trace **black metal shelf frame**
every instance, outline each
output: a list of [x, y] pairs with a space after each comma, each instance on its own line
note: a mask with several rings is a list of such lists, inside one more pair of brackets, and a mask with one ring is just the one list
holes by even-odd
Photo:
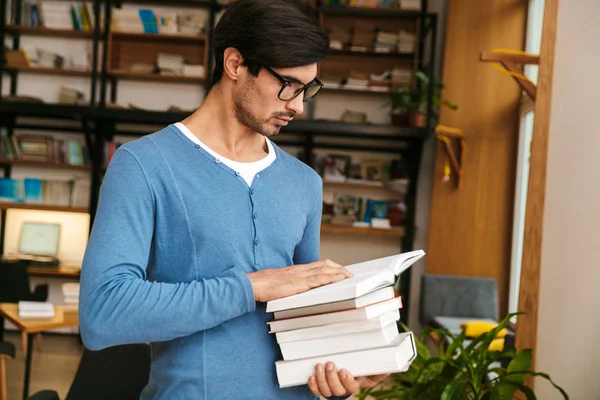
[[[0, 95], [0, 128], [5, 127], [11, 136], [17, 128], [35, 129], [84, 135], [92, 159], [91, 178], [90, 216], [93, 224], [102, 177], [105, 143], [116, 135], [142, 136], [148, 133], [118, 128], [117, 124], [136, 124], [164, 126], [184, 119], [191, 112], [160, 112], [107, 107], [107, 93], [113, 100], [116, 95], [116, 82], [108, 73], [108, 50], [106, 45], [99, 51], [100, 43], [108, 43], [111, 26], [112, 9], [125, 3], [164, 4], [162, 0], [92, 0], [95, 14], [95, 25], [91, 37], [93, 48], [90, 99], [89, 103], [78, 105], [69, 105], [3, 100]], [[410, 182], [405, 198], [407, 208], [406, 231], [401, 244], [402, 251], [413, 250], [415, 231], [416, 190], [424, 141], [431, 137], [433, 131], [432, 106], [433, 85], [429, 86], [426, 127], [418, 128], [371, 124], [353, 124], [335, 121], [319, 120], [295, 120], [282, 129], [282, 134], [289, 133], [299, 134], [300, 139], [282, 140], [280, 145], [303, 147], [305, 160], [311, 160], [314, 150], [320, 148], [400, 154], [408, 161]], [[427, 12], [427, 0], [421, 0], [421, 12], [409, 12], [384, 9], [365, 9], [336, 7], [319, 5], [316, 12], [333, 13], [357, 17], [415, 19], [419, 21], [418, 54], [418, 69], [426, 69], [429, 79], [433, 82], [437, 25], [437, 14]], [[208, 33], [209, 56], [206, 62], [207, 78], [205, 82], [206, 93], [210, 90], [213, 58], [212, 37], [216, 12], [224, 8], [214, 0], [175, 0], [168, 3], [172, 6], [186, 6], [207, 8], [209, 12]], [[400, 276], [400, 291], [404, 294], [402, 320], [407, 323], [409, 310], [411, 269]], [[6, 10], [7, 0], [0, 0], [0, 42], [4, 43], [7, 33]], [[18, 71], [11, 71], [10, 94], [17, 94]], [[353, 144], [323, 143], [319, 138], [352, 139]], [[6, 211], [2, 210], [0, 254], [3, 250]], [[27, 33], [11, 32], [14, 50], [20, 48], [20, 35]], [[0, 77], [6, 69], [4, 52], [0, 49]], [[16, 17], [15, 23], [20, 23], [22, 0], [17, 0]], [[57, 125], [57, 121], [75, 121], [79, 125], [66, 127]], [[38, 118], [55, 121], [36, 123], [21, 118]], [[105, 15], [104, 26], [100, 29], [100, 11], [103, 6]], [[2, 167], [6, 176], [10, 176], [11, 170], [11, 165]], [[306, 113], [311, 117], [313, 102]], [[2, 93], [2, 82], [0, 78], [0, 93]]]

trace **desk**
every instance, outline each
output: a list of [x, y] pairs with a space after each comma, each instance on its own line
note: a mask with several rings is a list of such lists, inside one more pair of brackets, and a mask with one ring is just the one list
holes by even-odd
[[62, 328], [75, 327], [79, 325], [77, 312], [65, 312], [61, 306], [55, 306], [55, 316], [52, 318], [43, 318], [37, 319], [27, 318], [23, 319], [18, 316], [18, 305], [14, 303], [0, 303], [0, 340], [3, 336], [3, 328], [4, 324], [1, 318], [4, 318], [13, 324], [21, 331], [27, 333], [27, 351], [23, 392], [23, 400], [28, 397], [31, 366], [33, 352], [33, 338], [35, 333], [58, 328]]
[[79, 280], [81, 271], [80, 267], [74, 266], [68, 266], [64, 266], [54, 267], [39, 267], [31, 266], [27, 267], [28, 274], [31, 276], [42, 277], [74, 278]]

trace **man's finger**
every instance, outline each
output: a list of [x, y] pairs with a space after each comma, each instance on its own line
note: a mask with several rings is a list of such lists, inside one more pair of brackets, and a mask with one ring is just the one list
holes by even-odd
[[340, 268], [322, 265], [322, 266], [315, 267], [306, 271], [305, 274], [312, 275], [325, 275], [338, 274], [342, 274], [346, 277], [351, 277], [353, 276], [348, 270], [343, 267]]
[[317, 364], [315, 371], [315, 375], [319, 390], [322, 396], [327, 397], [331, 397], [333, 394], [329, 387], [325, 373], [325, 367], [321, 364]]
[[347, 391], [347, 393], [355, 393], [359, 391], [360, 389], [360, 385], [354, 377], [346, 370], [343, 369], [338, 372], [338, 375], [342, 384]]
[[308, 277], [306, 281], [309, 287], [313, 288], [315, 287], [322, 286], [328, 284], [337, 282], [345, 279], [345, 276], [341, 274], [335, 275], [316, 275]]
[[348, 392], [340, 380], [336, 366], [331, 362], [326, 363], [326, 378], [330, 389], [334, 396], [345, 396]]
[[315, 376], [311, 376], [308, 381], [308, 386], [314, 396], [319, 397], [321, 396], [321, 391], [320, 393], [319, 389]]
[[325, 259], [327, 260], [323, 260], [323, 264], [327, 265], [326, 266], [338, 268], [345, 268], [343, 265], [336, 263], [333, 261], [329, 259]]

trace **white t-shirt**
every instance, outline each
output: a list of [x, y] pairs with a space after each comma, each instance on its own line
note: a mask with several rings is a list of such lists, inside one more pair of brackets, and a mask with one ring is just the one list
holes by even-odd
[[262, 159], [252, 162], [246, 162], [248, 163], [234, 161], [224, 157], [215, 152], [198, 139], [185, 125], [178, 121], [175, 125], [182, 133], [192, 141], [200, 146], [210, 154], [235, 171], [239, 172], [240, 176], [247, 182], [248, 186], [251, 186], [255, 175], [273, 163], [276, 158], [276, 154], [272, 144], [268, 138], [265, 138], [268, 148], [268, 154]]

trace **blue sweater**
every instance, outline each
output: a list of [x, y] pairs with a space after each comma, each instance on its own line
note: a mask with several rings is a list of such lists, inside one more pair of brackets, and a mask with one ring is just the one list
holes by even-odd
[[265, 304], [255, 302], [247, 272], [312, 262], [319, 259], [320, 226], [322, 207], [322, 181], [311, 168], [275, 146], [277, 160], [257, 175], [251, 187], [235, 172], [185, 137], [174, 125], [160, 131], [121, 146], [115, 153], [103, 180], [97, 212], [83, 262], [80, 297], [80, 323], [83, 343], [92, 350], [123, 344], [151, 342], [152, 365], [149, 383], [141, 395], [143, 399], [314, 399], [306, 385], [283, 389], [278, 388], [274, 362], [282, 358], [278, 347], [266, 324], [274, 316], [265, 312]]

